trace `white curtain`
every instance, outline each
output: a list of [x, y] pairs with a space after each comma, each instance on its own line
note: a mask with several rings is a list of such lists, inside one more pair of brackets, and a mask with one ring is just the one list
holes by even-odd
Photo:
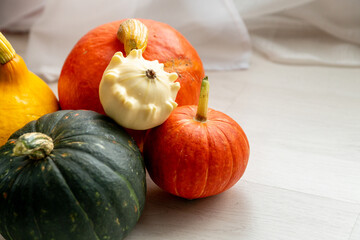
[[14, 32], [27, 32], [32, 26], [42, 13], [45, 5], [45, 0], [0, 0], [0, 31], [5, 29]]
[[236, 6], [244, 20], [247, 27], [250, 33], [253, 47], [267, 56], [271, 59], [278, 62], [296, 64], [308, 64], [346, 66], [360, 66], [360, 0], [254, 0], [250, 1], [234, 0]]
[[196, 49], [200, 56], [206, 69], [220, 70], [248, 68], [251, 55], [251, 45], [247, 30], [232, 0], [183, 0], [179, 1], [169, 0], [93, 0], [46, 0], [44, 10], [30, 30], [29, 44], [26, 58], [29, 68], [48, 81], [53, 81], [57, 80], [63, 62], [73, 46], [81, 36], [96, 26], [109, 22], [126, 18], [147, 18], [167, 23], [182, 33]]
[[165, 22], [177, 29], [194, 45], [203, 61], [205, 68], [213, 70], [244, 69], [249, 68], [251, 56], [251, 49], [258, 51], [273, 61], [288, 64], [317, 65], [327, 65], [351, 67], [360, 67], [360, 0], [223, 0], [130, 0], [1, 0], [0, 7], [0, 29], [23, 31], [30, 30], [28, 51], [25, 57], [30, 69], [50, 81], [56, 81], [66, 56], [79, 38], [91, 29], [103, 23], [130, 17], [147, 18]]

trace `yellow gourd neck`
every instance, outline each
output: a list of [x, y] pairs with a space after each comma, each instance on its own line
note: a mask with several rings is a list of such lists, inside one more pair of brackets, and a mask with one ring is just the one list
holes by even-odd
[[15, 51], [10, 43], [0, 31], [0, 84], [7, 84], [10, 82], [20, 82], [24, 83], [28, 78], [29, 72], [26, 65], [24, 61]]
[[16, 53], [9, 41], [6, 39], [4, 35], [0, 32], [0, 62], [1, 64], [5, 64], [12, 60], [15, 57]]

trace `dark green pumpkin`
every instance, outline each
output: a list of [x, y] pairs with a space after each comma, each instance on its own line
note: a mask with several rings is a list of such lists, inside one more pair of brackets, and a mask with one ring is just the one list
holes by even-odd
[[[140, 153], [134, 142], [124, 130], [107, 117], [91, 111], [80, 111], [60, 111], [45, 115], [36, 121], [31, 122], [11, 136], [8, 141], [0, 150], [0, 233], [8, 240], [29, 240], [34, 239], [45, 240], [76, 240], [123, 239], [136, 224], [144, 208], [146, 188], [144, 163]], [[24, 140], [17, 140], [22, 134], [36, 132], [45, 134], [53, 140], [53, 148], [49, 154], [43, 149], [48, 147], [49, 143], [43, 135], [31, 134]], [[32, 154], [24, 153], [24, 148], [36, 147], [42, 145]], [[12, 152], [17, 142], [16, 155]], [[26, 155], [18, 156], [19, 151]], [[20, 142], [25, 143], [19, 147]]]

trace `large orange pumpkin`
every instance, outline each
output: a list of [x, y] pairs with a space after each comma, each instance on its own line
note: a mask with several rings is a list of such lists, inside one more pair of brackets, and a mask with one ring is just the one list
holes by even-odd
[[[60, 105], [62, 109], [84, 109], [93, 110], [105, 114], [99, 99], [99, 85], [104, 71], [113, 56], [116, 52], [121, 51], [125, 56], [124, 46], [117, 38], [117, 33], [119, 26], [124, 20], [120, 20], [102, 25], [92, 30], [82, 37], [76, 44], [68, 56], [63, 66], [58, 83], [58, 92]], [[178, 93], [176, 102], [180, 105], [196, 104], [198, 100], [201, 81], [204, 76], [204, 71], [202, 63], [196, 51], [188, 41], [176, 30], [167, 24], [151, 20], [139, 20], [148, 27], [148, 44], [143, 56], [146, 60], [157, 60], [165, 65], [165, 71], [178, 73], [179, 77], [177, 81], [181, 83], [181, 88]]]
[[[92, 110], [104, 114], [104, 111], [99, 99], [99, 86], [103, 73], [115, 52], [121, 51], [125, 56], [124, 45], [117, 38], [117, 32], [120, 25], [126, 19], [102, 25], [92, 30], [83, 36], [76, 44], [68, 56], [63, 66], [58, 83], [58, 91], [59, 101], [61, 109], [83, 109]], [[204, 70], [201, 60], [196, 51], [185, 37], [176, 30], [167, 24], [151, 20], [140, 20], [148, 29], [148, 38], [147, 47], [142, 56], [148, 60], [157, 60], [161, 63], [164, 63], [164, 70], [168, 72], [176, 72], [179, 76], [177, 81], [182, 85], [175, 100], [179, 106], [193, 104], [197, 104], [202, 79], [204, 76]], [[145, 136], [145, 131], [128, 130], [128, 131], [134, 138], [141, 150]]]

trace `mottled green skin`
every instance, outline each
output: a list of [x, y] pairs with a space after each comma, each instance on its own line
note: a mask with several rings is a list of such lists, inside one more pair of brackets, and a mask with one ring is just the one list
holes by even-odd
[[[31, 122], [11, 136], [9, 140], [0, 150], [0, 233], [8, 240], [29, 240], [33, 239], [46, 240], [76, 240], [123, 239], [136, 224], [144, 208], [146, 188], [144, 163], [140, 153], [135, 144], [125, 131], [108, 118], [93, 111], [60, 111], [43, 116], [39, 120]], [[24, 156], [14, 156], [12, 152], [17, 138], [26, 132], [41, 132], [51, 137], [54, 142], [54, 148], [50, 155], [42, 159], [37, 160]]]

